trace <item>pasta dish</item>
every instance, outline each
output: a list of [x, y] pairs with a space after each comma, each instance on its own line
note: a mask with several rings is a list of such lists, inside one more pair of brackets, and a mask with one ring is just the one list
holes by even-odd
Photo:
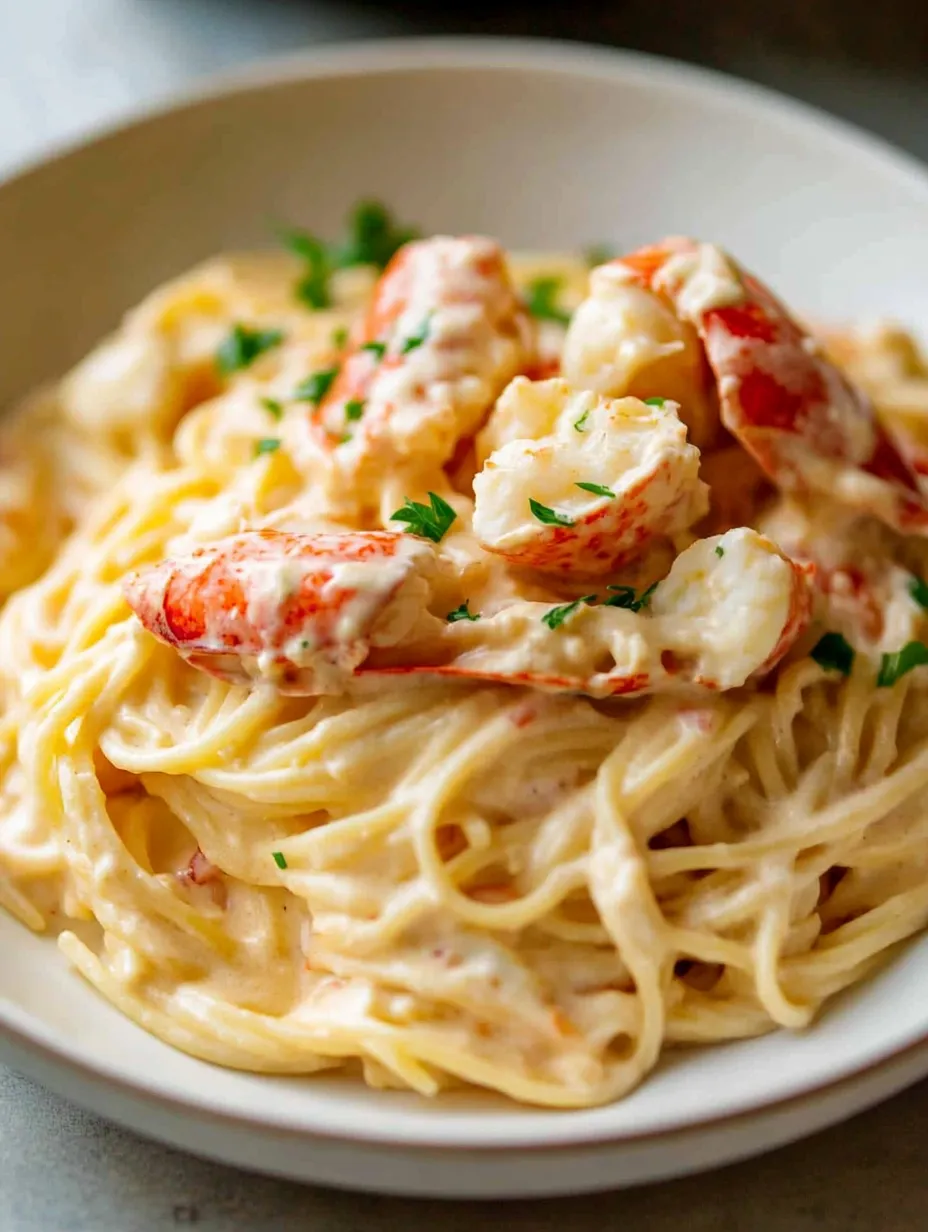
[[9, 412], [0, 428], [0, 905], [32, 929], [51, 933], [72, 966], [121, 1012], [173, 1046], [220, 1065], [275, 1074], [347, 1068], [371, 1084], [431, 1094], [468, 1083], [535, 1105], [582, 1107], [618, 1099], [646, 1077], [664, 1049], [807, 1026], [824, 1003], [928, 922], [928, 367], [901, 328], [806, 330], [755, 276], [717, 245], [676, 237], [628, 254], [514, 255], [481, 236], [418, 238], [378, 205], [361, 204], [337, 244], [295, 230], [278, 253], [218, 257], [152, 293], [83, 363]]

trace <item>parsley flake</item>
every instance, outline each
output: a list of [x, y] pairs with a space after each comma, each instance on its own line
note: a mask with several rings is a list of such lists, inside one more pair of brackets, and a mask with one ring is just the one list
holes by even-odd
[[276, 452], [281, 447], [281, 440], [278, 438], [264, 438], [257, 441], [254, 448], [255, 457], [258, 457]]
[[661, 397], [650, 397], [643, 400], [644, 404], [649, 406], [661, 408], [665, 405], [666, 398]]
[[401, 246], [419, 237], [419, 231], [414, 227], [398, 225], [392, 213], [383, 203], [366, 199], [355, 206], [349, 218], [348, 228], [349, 234], [347, 241], [335, 249], [333, 261], [339, 269], [362, 265], [371, 265], [383, 270]]
[[294, 391], [293, 396], [296, 400], [307, 401], [318, 406], [329, 391], [338, 374], [338, 368], [332, 368], [316, 371], [300, 382]]
[[399, 226], [388, 209], [381, 203], [374, 201], [361, 201], [355, 207], [348, 218], [347, 237], [343, 242], [329, 243], [305, 231], [292, 228], [281, 228], [278, 233], [282, 243], [303, 263], [304, 269], [294, 288], [295, 296], [309, 309], [330, 308], [332, 301], [330, 284], [333, 271], [359, 265], [372, 265], [382, 270], [401, 246], [418, 236], [418, 231], [411, 227]]
[[304, 270], [294, 287], [294, 294], [303, 305], [313, 310], [323, 309], [332, 305], [329, 284], [332, 271], [332, 264], [327, 246], [324, 242], [304, 231], [293, 229], [284, 229], [279, 232], [282, 243], [304, 264]]
[[574, 520], [568, 516], [542, 504], [530, 497], [529, 502], [530, 509], [534, 517], [540, 522], [547, 525], [574, 526]]
[[577, 488], [595, 495], [606, 497], [610, 499], [615, 499], [616, 494], [613, 490], [603, 485], [585, 482], [579, 482], [575, 484]]
[[591, 245], [584, 250], [583, 255], [587, 265], [591, 268], [605, 264], [614, 259], [617, 255], [617, 250], [613, 246], [606, 243], [599, 243]]
[[362, 400], [354, 398], [346, 402], [344, 409], [346, 421], [352, 422], [360, 420], [364, 413], [366, 403]]
[[831, 632], [820, 638], [811, 652], [811, 658], [824, 669], [837, 671], [846, 676], [851, 672], [856, 653], [841, 633]]
[[589, 407], [573, 424], [575, 430], [581, 433], [585, 432], [585, 425], [590, 413]]
[[332, 345], [339, 350], [344, 349], [348, 341], [349, 333], [347, 327], [339, 327], [333, 330], [331, 338]]
[[391, 520], [406, 523], [406, 531], [428, 539], [435, 543], [439, 543], [457, 517], [455, 510], [441, 497], [430, 491], [428, 494], [430, 502], [429, 506], [407, 499], [403, 507], [391, 515]]
[[284, 336], [281, 330], [253, 330], [240, 324], [236, 323], [218, 348], [216, 355], [216, 365], [219, 372], [225, 375], [247, 368], [262, 354], [279, 345], [283, 340]]
[[607, 590], [615, 593], [605, 600], [603, 606], [619, 608], [637, 612], [649, 606], [651, 598], [658, 584], [657, 581], [639, 595], [633, 587], [625, 585], [607, 585]]
[[469, 610], [469, 601], [465, 600], [460, 606], [453, 611], [448, 613], [446, 618], [449, 623], [455, 623], [464, 620], [474, 622], [478, 621], [481, 617], [479, 613], [473, 615]]
[[266, 397], [260, 397], [260, 405], [275, 419], [280, 420], [283, 416], [284, 412], [284, 408], [282, 403], [274, 398]]
[[714, 550], [715, 554], [718, 558], [723, 558], [725, 553], [724, 548], [720, 545], [716, 545]]
[[387, 344], [382, 341], [370, 341], [361, 345], [360, 350], [366, 352], [370, 352], [378, 362], [384, 358], [387, 348]]
[[916, 667], [928, 664], [928, 646], [918, 641], [910, 641], [899, 651], [888, 654], [883, 654], [877, 681], [877, 687], [891, 687], [901, 678]]
[[545, 276], [533, 280], [526, 288], [526, 305], [530, 314], [538, 319], [554, 321], [564, 325], [570, 322], [570, 314], [559, 308], [556, 301], [563, 281], [558, 277]]
[[417, 333], [409, 336], [404, 340], [400, 348], [400, 354], [405, 355], [421, 346], [428, 339], [430, 328], [430, 318], [426, 318]]
[[923, 609], [928, 610], [928, 584], [920, 577], [916, 575], [912, 575], [910, 579], [908, 588], [911, 596], [916, 603]]
[[542, 623], [546, 624], [550, 630], [554, 630], [561, 626], [582, 604], [590, 604], [596, 601], [596, 594], [583, 597], [572, 602], [554, 607], [548, 610], [541, 618]]
[[288, 863], [283, 853], [279, 851], [272, 852], [272, 855], [275, 863], [279, 869], [283, 870], [288, 868]]

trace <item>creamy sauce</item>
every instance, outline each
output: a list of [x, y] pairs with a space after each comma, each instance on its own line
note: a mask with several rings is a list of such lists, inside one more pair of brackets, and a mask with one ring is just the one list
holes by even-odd
[[698, 245], [695, 252], [674, 253], [665, 263], [654, 280], [656, 290], [666, 290], [672, 294], [679, 311], [686, 319], [697, 322], [709, 311], [737, 304], [744, 299], [744, 290], [735, 266], [716, 245], [702, 243]]

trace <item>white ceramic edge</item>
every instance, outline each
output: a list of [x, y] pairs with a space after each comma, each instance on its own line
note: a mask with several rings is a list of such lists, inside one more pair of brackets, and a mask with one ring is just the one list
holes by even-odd
[[219, 1162], [293, 1180], [382, 1194], [451, 1199], [505, 1199], [558, 1196], [623, 1188], [676, 1178], [749, 1158], [823, 1130], [893, 1096], [928, 1074], [928, 1041], [877, 1066], [814, 1093], [738, 1116], [672, 1133], [606, 1143], [524, 1149], [436, 1149], [372, 1143], [262, 1127], [259, 1133], [237, 1119], [217, 1116], [201, 1108], [184, 1106], [110, 1082], [100, 1083], [95, 1076], [26, 1040], [6, 1057], [19, 1069], [56, 1093], [144, 1136]]
[[[0, 186], [44, 165], [148, 120], [234, 91], [260, 89], [287, 80], [435, 67], [536, 69], [606, 79], [617, 77], [687, 94], [695, 91], [716, 102], [721, 95], [755, 112], [768, 123], [779, 123], [801, 134], [813, 129], [817, 139], [827, 139], [905, 183], [908, 190], [928, 199], [928, 178], [920, 164], [894, 147], [820, 111], [759, 86], [663, 58], [584, 45], [543, 40], [456, 38], [371, 41], [275, 57], [244, 69], [222, 74], [178, 98], [143, 109], [120, 122], [99, 128], [80, 140], [60, 145], [4, 177]], [[36, 1021], [13, 1006], [0, 1006], [0, 1045], [6, 1053], [22, 1056], [31, 1041], [42, 1050], [41, 1079], [50, 1085], [86, 1083], [92, 1095], [94, 1090], [81, 1071], [107, 1086], [112, 1101], [160, 1101], [162, 1117], [176, 1116], [179, 1127], [194, 1116], [222, 1121], [228, 1134], [247, 1131], [247, 1121], [207, 1106], [194, 1093], [184, 1102], [162, 1094], [157, 1076], [128, 1083], [117, 1067], [91, 1066], [75, 1047], [43, 1033]], [[816, 1082], [785, 1082], [782, 1099], [794, 1099], [881, 1064], [924, 1038], [924, 1032], [912, 1030], [870, 1050], [865, 1061], [836, 1063]], [[299, 1134], [300, 1140], [359, 1148], [358, 1124], [314, 1124], [311, 1100], [304, 1124], [298, 1128], [275, 1119], [272, 1113], [260, 1121], [260, 1131], [270, 1142], [275, 1135]], [[585, 1143], [620, 1142], [627, 1146], [655, 1140], [626, 1134], [620, 1140], [602, 1129], [579, 1128], [566, 1115], [558, 1141], [575, 1148]], [[404, 1149], [441, 1139], [436, 1125], [427, 1137], [403, 1133], [381, 1136], [362, 1126], [363, 1141], [377, 1151], [399, 1143]], [[493, 1151], [552, 1149], [521, 1129], [498, 1137]], [[481, 1137], [459, 1133], [439, 1147], [465, 1151], [476, 1147]], [[755, 1115], [748, 1104], [734, 1110], [734, 1115]], [[725, 1126], [717, 1120], [701, 1123], [700, 1134], [708, 1133], [707, 1125]], [[79, 1101], [96, 1108], [96, 1101], [84, 1094]], [[669, 1131], [671, 1136], [692, 1133], [693, 1129]], [[928, 1071], [928, 1063], [911, 1080]], [[197, 1150], [196, 1134], [189, 1145]]]
[[695, 90], [717, 100], [721, 94], [733, 96], [739, 105], [803, 131], [813, 126], [818, 134], [845, 148], [856, 146], [857, 155], [878, 161], [882, 170], [906, 179], [908, 188], [928, 198], [928, 169], [921, 161], [884, 139], [822, 109], [746, 79], [663, 56], [581, 42], [542, 38], [517, 38], [461, 35], [361, 39], [264, 57], [243, 66], [208, 75], [195, 84], [138, 108], [125, 109], [115, 118], [91, 125], [82, 135], [48, 143], [36, 155], [12, 160], [0, 173], [0, 188], [54, 161], [145, 122], [230, 93], [259, 89], [292, 80], [435, 68], [504, 68], [541, 70], [606, 79], [616, 77], [688, 92]]

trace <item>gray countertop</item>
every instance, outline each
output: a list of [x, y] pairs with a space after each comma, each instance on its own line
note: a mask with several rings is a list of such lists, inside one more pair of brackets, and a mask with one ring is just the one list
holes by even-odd
[[[141, 103], [162, 97], [198, 75], [227, 68], [256, 56], [337, 39], [448, 29], [447, 5], [441, 22], [431, 21], [427, 6], [373, 5], [282, 0], [0, 0], [0, 170]], [[0, 1232], [150, 1232], [192, 1226], [206, 1230], [307, 1228], [317, 1232], [415, 1232], [440, 1225], [449, 1232], [468, 1230], [482, 1211], [465, 1203], [443, 1204], [342, 1194], [249, 1175], [142, 1140], [47, 1093], [0, 1065]], [[846, 1124], [765, 1157], [710, 1174], [615, 1195], [508, 1205], [494, 1216], [516, 1232], [579, 1231], [619, 1225], [626, 1230], [715, 1232], [908, 1232], [928, 1227], [928, 1084], [923, 1084]], [[855, 67], [844, 52], [829, 57], [827, 39], [814, 41], [814, 54], [801, 55], [795, 44], [762, 51], [757, 40], [713, 38], [689, 54], [829, 108], [928, 158], [928, 84], [883, 66]], [[469, 22], [470, 29], [525, 29], [500, 17], [494, 24]], [[622, 38], [621, 22], [613, 18], [602, 35]], [[820, 9], [824, 0], [802, 0], [800, 8]], [[576, 34], [597, 34], [587, 25]]]

